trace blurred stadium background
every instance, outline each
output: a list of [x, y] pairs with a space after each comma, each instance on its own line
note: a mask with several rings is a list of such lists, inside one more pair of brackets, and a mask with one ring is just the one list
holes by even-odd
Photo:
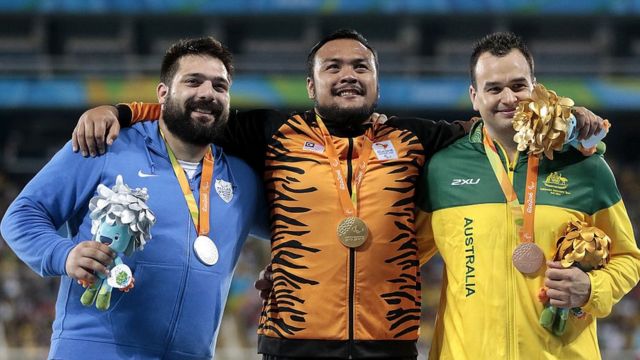
[[[237, 71], [232, 90], [232, 105], [237, 108], [273, 107], [285, 110], [302, 110], [312, 107], [305, 92], [305, 63], [307, 50], [323, 35], [341, 27], [352, 27], [362, 32], [379, 52], [381, 97], [378, 109], [387, 114], [412, 114], [430, 118], [465, 119], [473, 115], [468, 96], [468, 57], [474, 40], [490, 32], [509, 29], [525, 37], [535, 57], [538, 81], [611, 120], [614, 126], [607, 140], [607, 154], [637, 233], [640, 214], [639, 152], [635, 150], [640, 136], [640, 0], [321, 0], [2, 0], [0, 8], [0, 214], [41, 166], [67, 141], [78, 117], [88, 107], [125, 101], [154, 101], [161, 57], [168, 46], [179, 38], [214, 35], [234, 51]], [[42, 279], [30, 271], [0, 242], [0, 359], [44, 359], [49, 343], [57, 283], [56, 279]], [[249, 240], [237, 268], [218, 343], [217, 359], [257, 359], [255, 329], [260, 302], [251, 285], [268, 258], [268, 243]], [[612, 315], [599, 323], [600, 344], [606, 359], [640, 359], [640, 291], [636, 289], [616, 306]], [[437, 258], [423, 269], [424, 320], [420, 350], [426, 352], [431, 337], [440, 284], [441, 263]]]

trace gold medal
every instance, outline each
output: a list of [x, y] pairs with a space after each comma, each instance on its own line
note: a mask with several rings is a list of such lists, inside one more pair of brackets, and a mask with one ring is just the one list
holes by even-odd
[[536, 273], [543, 265], [545, 258], [543, 253], [539, 246], [532, 242], [520, 243], [513, 252], [512, 261], [517, 270], [524, 274], [530, 275]]
[[337, 233], [338, 237], [342, 243], [344, 245], [351, 248], [356, 248], [363, 244], [366, 240], [368, 236], [368, 230], [367, 226], [363, 220], [357, 217], [352, 216], [344, 219], [339, 223], [337, 229]]

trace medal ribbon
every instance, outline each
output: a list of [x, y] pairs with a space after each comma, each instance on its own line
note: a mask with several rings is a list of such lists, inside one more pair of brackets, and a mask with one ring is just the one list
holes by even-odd
[[210, 145], [203, 159], [202, 177], [200, 183], [200, 205], [198, 209], [195, 198], [191, 190], [184, 171], [178, 162], [162, 131], [161, 132], [162, 137], [165, 142], [174, 173], [175, 173], [189, 209], [194, 224], [199, 235], [207, 236], [210, 229], [209, 219], [210, 203], [209, 201], [211, 184], [214, 170], [214, 163]]
[[352, 194], [349, 196], [346, 179], [343, 173], [338, 155], [331, 136], [320, 116], [316, 114], [316, 120], [323, 136], [325, 144], [324, 144], [337, 188], [343, 211], [346, 217], [357, 216], [358, 191], [364, 177], [366, 171], [373, 145], [371, 138], [373, 137], [373, 128], [375, 124], [369, 129], [365, 133], [362, 137], [363, 143], [359, 158], [358, 164], [355, 168], [353, 175], [352, 186]]
[[534, 218], [536, 199], [537, 181], [539, 166], [539, 157], [531, 154], [528, 157], [527, 173], [526, 180], [524, 214], [518, 200], [517, 195], [501, 161], [495, 146], [485, 127], [483, 129], [483, 144], [489, 161], [511, 210], [521, 243], [535, 242], [534, 235]]

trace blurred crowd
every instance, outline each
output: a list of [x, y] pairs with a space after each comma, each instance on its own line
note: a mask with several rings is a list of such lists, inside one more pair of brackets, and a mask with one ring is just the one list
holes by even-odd
[[[50, 338], [58, 280], [39, 277], [18, 259], [0, 238], [0, 347], [17, 348], [48, 348]], [[256, 326], [262, 302], [252, 284], [269, 258], [269, 245], [267, 241], [250, 239], [243, 250], [232, 284], [217, 346], [219, 355], [230, 349], [237, 351], [243, 348], [247, 354], [256, 353]], [[623, 355], [634, 354], [640, 360], [640, 288], [636, 288], [614, 307], [613, 313], [607, 318], [600, 321], [598, 330], [601, 348], [606, 358], [616, 359]], [[422, 275], [424, 316], [421, 331], [421, 353], [425, 353], [431, 338], [440, 294], [440, 281], [442, 270], [442, 261], [437, 256], [422, 268]], [[640, 164], [633, 162], [623, 163], [608, 158], [609, 162], [616, 177], [637, 237], [640, 218]], [[0, 171], [0, 216], [3, 216], [9, 204], [18, 193], [22, 185], [11, 181], [6, 174]]]

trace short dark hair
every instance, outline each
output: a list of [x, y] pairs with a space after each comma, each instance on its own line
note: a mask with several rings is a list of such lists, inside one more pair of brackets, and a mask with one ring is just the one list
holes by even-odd
[[499, 57], [505, 56], [515, 49], [520, 51], [525, 58], [530, 68], [530, 74], [533, 81], [534, 75], [534, 62], [531, 54], [522, 38], [511, 32], [497, 32], [488, 35], [479, 40], [474, 46], [470, 61], [470, 72], [471, 82], [474, 87], [477, 87], [475, 76], [475, 68], [479, 58], [483, 53], [488, 52], [492, 55]]
[[371, 51], [374, 57], [376, 68], [378, 68], [378, 62], [377, 53], [373, 47], [371, 46], [366, 38], [356, 30], [343, 28], [335, 31], [327, 36], [326, 36], [313, 46], [308, 54], [307, 61], [307, 76], [311, 78], [313, 77], [314, 58], [318, 50], [327, 43], [334, 40], [345, 39], [351, 39], [359, 42], [369, 50]]
[[212, 37], [203, 37], [203, 38], [180, 40], [172, 45], [165, 54], [162, 62], [160, 76], [160, 81], [169, 87], [177, 71], [180, 59], [185, 56], [191, 55], [210, 56], [219, 59], [225, 67], [230, 77], [232, 76], [234, 69], [232, 61], [232, 54], [221, 42]]

